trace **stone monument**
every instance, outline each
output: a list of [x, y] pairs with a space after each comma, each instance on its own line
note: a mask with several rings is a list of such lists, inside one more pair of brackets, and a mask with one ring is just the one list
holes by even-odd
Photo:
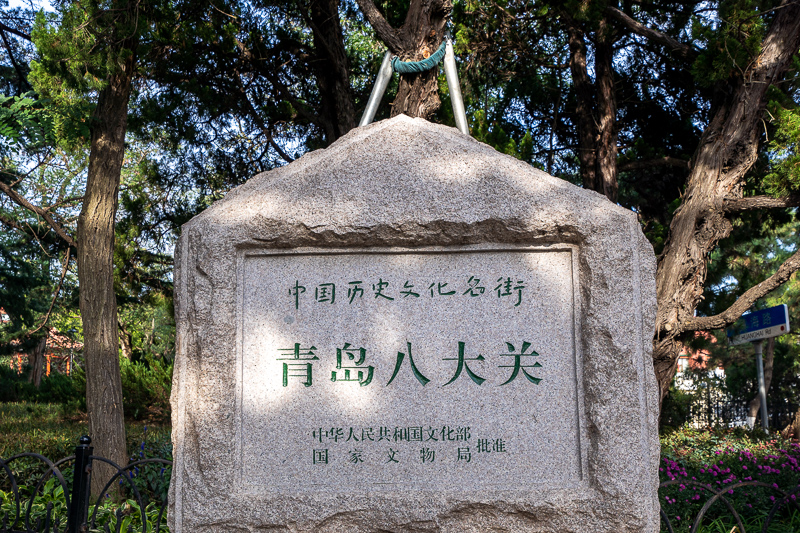
[[352, 131], [327, 149], [315, 151], [286, 166], [256, 176], [185, 225], [175, 255], [177, 354], [172, 400], [174, 456], [169, 515], [172, 533], [245, 531], [394, 532], [658, 532], [658, 398], [651, 357], [655, 304], [655, 257], [633, 214], [596, 194], [550, 176], [450, 128], [401, 116]]

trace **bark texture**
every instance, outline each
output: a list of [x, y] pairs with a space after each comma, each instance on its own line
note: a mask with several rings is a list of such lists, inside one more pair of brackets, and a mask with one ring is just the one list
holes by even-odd
[[338, 0], [313, 0], [310, 6], [312, 33], [317, 54], [312, 63], [321, 97], [320, 120], [329, 143], [334, 141], [356, 126], [352, 92], [349, 79], [350, 66], [346, 53], [338, 9], [339, 5]]
[[732, 227], [725, 209], [725, 200], [741, 198], [745, 174], [755, 162], [762, 128], [761, 123], [768, 89], [786, 70], [800, 45], [800, 2], [785, 0], [776, 11], [776, 15], [765, 37], [760, 54], [750, 64], [733, 86], [728, 99], [720, 105], [703, 135], [694, 156], [683, 202], [671, 222], [669, 236], [658, 262], [657, 281], [658, 312], [654, 345], [654, 365], [663, 400], [676, 368], [680, 346], [679, 337], [685, 332], [718, 322], [720, 328], [733, 322], [748, 307], [715, 322], [709, 319], [721, 317], [695, 318], [693, 314], [703, 294], [709, 255], [719, 241], [731, 233]]
[[[93, 114], [91, 145], [86, 190], [77, 230], [77, 260], [80, 291], [80, 309], [83, 323], [89, 429], [96, 455], [103, 456], [122, 465], [127, 464], [118, 345], [119, 340], [117, 310], [113, 276], [114, 232], [121, 169], [123, 164], [128, 105], [135, 59], [132, 54], [125, 59], [120, 70], [108, 80], [108, 85], [99, 93], [97, 106]], [[96, 494], [115, 471], [103, 463], [96, 462], [92, 477], [92, 491]], [[135, 49], [134, 43], [127, 42], [125, 48]]]
[[124, 357], [129, 360], [132, 360], [133, 355], [132, 350], [132, 336], [130, 332], [125, 329], [121, 322], [118, 322], [119, 338], [119, 346], [123, 356]]
[[597, 188], [595, 139], [598, 134], [592, 112], [594, 103], [592, 83], [588, 75], [585, 38], [583, 33], [574, 22], [570, 21], [568, 28], [568, 35], [570, 55], [570, 68], [576, 95], [576, 104], [575, 113], [578, 132], [578, 153], [582, 183], [584, 188], [593, 190]]
[[43, 336], [38, 342], [31, 354], [31, 369], [28, 381], [32, 383], [37, 388], [41, 385], [41, 381], [44, 373], [44, 357], [46, 349], [47, 337]]
[[617, 162], [616, 99], [613, 64], [615, 35], [612, 27], [606, 19], [601, 19], [595, 32], [595, 79], [593, 83], [588, 73], [585, 28], [567, 13], [562, 14], [566, 24], [570, 55], [569, 64], [576, 95], [575, 120], [578, 131], [578, 154], [583, 187], [601, 193], [613, 202], [617, 201], [618, 190], [617, 177]]
[[[384, 42], [390, 51], [404, 61], [419, 61], [434, 53], [442, 43], [444, 36], [444, 28], [452, 9], [452, 0], [411, 0], [404, 24], [401, 28], [395, 29], [390, 26], [371, 0], [357, 0], [362, 11], [380, 39]], [[400, 82], [397, 95], [392, 105], [391, 117], [402, 114], [429, 119], [436, 113], [440, 106], [437, 80], [439, 71], [438, 66], [425, 72], [414, 74], [405, 74], [400, 76]]]
[[795, 414], [793, 419], [781, 432], [781, 436], [785, 439], [792, 439], [796, 441], [800, 438], [800, 409], [798, 409]]
[[602, 19], [599, 24], [596, 40], [596, 73], [598, 122], [597, 149], [597, 180], [595, 190], [605, 196], [611, 201], [616, 203], [618, 194], [617, 169], [616, 94], [615, 96], [613, 63], [614, 57], [614, 43], [613, 30], [606, 19]]

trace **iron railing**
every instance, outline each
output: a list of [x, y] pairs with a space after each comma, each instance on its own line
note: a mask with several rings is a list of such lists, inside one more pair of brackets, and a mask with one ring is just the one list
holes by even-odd
[[[92, 455], [91, 440], [83, 436], [75, 450], [75, 455], [53, 462], [41, 455], [32, 453], [19, 454], [5, 460], [0, 459], [0, 489], [11, 495], [12, 512], [5, 511], [0, 518], [0, 533], [87, 533], [91, 531], [122, 533], [158, 533], [165, 529], [165, 513], [167, 506], [165, 468], [172, 466], [171, 461], [154, 458], [133, 461], [124, 468], [105, 458]], [[800, 485], [787, 490], [763, 482], [747, 481], [726, 485], [717, 489], [707, 484], [685, 479], [664, 481], [659, 487], [660, 499], [664, 500], [671, 487], [679, 485], [702, 492], [707, 499], [696, 514], [677, 520], [669, 505], [661, 507], [661, 531], [669, 533], [686, 530], [687, 524], [691, 524], [690, 532], [695, 533], [709, 518], [709, 510], [717, 516], [722, 515], [737, 528], [737, 533], [748, 533], [741, 510], [737, 510], [732, 496], [735, 492], [750, 488], [757, 488], [773, 495], [761, 528], [762, 533], [783, 520], [787, 511], [796, 510], [800, 513]], [[94, 462], [104, 462], [116, 470], [93, 503], [90, 493], [92, 466]], [[152, 465], [160, 466], [163, 483], [160, 494], [148, 486], [149, 496], [137, 484], [137, 474]], [[23, 461], [38, 463], [43, 471], [31, 477], [29, 465], [26, 481], [34, 480], [33, 487], [21, 485], [11, 466]], [[105, 496], [115, 483], [126, 497], [117, 499], [116, 510], [112, 512]], [[134, 526], [131, 519], [137, 514], [138, 523]], [[64, 468], [71, 462], [72, 469]], [[44, 505], [35, 502], [46, 500]]]
[[[665, 499], [664, 493], [666, 488], [677, 485], [703, 492], [708, 498], [698, 512], [692, 516], [676, 517], [674, 513], [670, 516], [666, 511], [663, 502], [660, 509], [662, 532], [674, 533], [679, 524], [683, 524], [684, 531], [687, 523], [691, 525], [690, 533], [696, 533], [704, 523], [704, 519], [708, 519], [709, 510], [715, 504], [723, 506], [724, 510], [715, 509], [715, 516], [724, 516], [728, 522], [733, 522], [736, 527], [731, 530], [737, 533], [748, 533], [746, 528], [741, 509], [736, 509], [731, 497], [738, 491], [749, 488], [761, 488], [767, 493], [772, 493], [774, 500], [770, 500], [771, 505], [761, 506], [762, 512], [770, 509], [765, 517], [762, 514], [763, 522], [760, 532], [766, 533], [771, 526], [779, 525], [785, 518], [787, 511], [795, 510], [800, 511], [800, 506], [798, 502], [800, 491], [800, 485], [794, 487], [789, 490], [780, 489], [777, 485], [754, 481], [747, 481], [729, 484], [717, 489], [708, 484], [684, 479], [676, 479], [663, 482], [659, 485], [659, 493], [661, 501]], [[755, 501], [758, 508], [760, 502]]]
[[[165, 469], [171, 467], [172, 461], [156, 458], [137, 459], [123, 467], [108, 459], [92, 455], [91, 439], [85, 436], [80, 439], [74, 455], [54, 462], [41, 455], [33, 453], [22, 453], [7, 459], [0, 459], [0, 488], [6, 493], [4, 511], [0, 515], [0, 533], [87, 533], [91, 531], [122, 533], [159, 533], [165, 526], [165, 513], [167, 505]], [[99, 492], [100, 496], [93, 500], [90, 489], [92, 468], [95, 462], [101, 462], [111, 466], [116, 472]], [[149, 468], [160, 466], [161, 484], [157, 492], [139, 486], [137, 476]], [[11, 467], [21, 465], [22, 474], [15, 474]], [[38, 465], [40, 469], [36, 473], [31, 464]], [[64, 469], [72, 461], [72, 469]], [[6, 510], [10, 503], [12, 511]], [[148, 516], [148, 511], [156, 517]]]
[[[749, 411], [749, 402], [742, 400], [714, 399], [708, 401], [704, 398], [699, 398], [689, 407], [689, 414], [687, 422], [694, 427], [713, 427], [717, 426], [728, 427], [742, 427], [747, 425], [747, 419]], [[771, 428], [782, 429], [792, 421], [798, 406], [788, 401], [780, 401], [772, 402], [768, 400], [769, 424]], [[760, 420], [760, 412], [756, 417]], [[760, 421], [755, 425], [760, 426]]]

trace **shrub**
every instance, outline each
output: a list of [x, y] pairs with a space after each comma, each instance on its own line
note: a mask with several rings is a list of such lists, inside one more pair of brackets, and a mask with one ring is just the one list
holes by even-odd
[[170, 406], [169, 401], [171, 389], [173, 365], [163, 359], [150, 356], [139, 362], [133, 362], [122, 358], [120, 362], [123, 394], [123, 406], [126, 417], [138, 420], [166, 421], [170, 415]]
[[74, 411], [78, 410], [82, 411], [86, 410], [85, 390], [86, 384], [84, 371], [78, 366], [70, 376], [59, 373], [51, 373], [51, 375], [43, 377], [41, 384], [35, 396], [35, 401], [42, 403], [55, 403], [63, 405], [68, 410]]
[[[744, 520], [752, 523], [764, 518], [776, 502], [782, 498], [782, 493], [793, 493], [800, 481], [800, 446], [769, 435], [760, 430], [749, 431], [739, 428], [732, 430], [695, 429], [684, 427], [662, 437], [662, 460], [660, 470], [660, 481], [677, 481], [659, 491], [661, 505], [679, 531], [689, 530], [690, 523], [713, 494], [704, 487], [725, 491], [724, 495]], [[731, 520], [730, 514], [723, 501], [717, 501], [709, 508], [704, 522], [709, 523], [717, 519]], [[797, 520], [796, 508], [786, 504], [773, 521], [775, 525]], [[761, 482], [767, 486], [744, 486], [729, 490], [724, 489], [749, 480]], [[800, 497], [799, 493], [789, 498], [792, 505]]]
[[27, 381], [28, 367], [21, 375], [15, 370], [5, 366], [0, 366], [0, 402], [12, 402], [25, 401], [35, 392], [35, 387]]
[[689, 421], [691, 405], [695, 400], [695, 396], [692, 392], [679, 389], [673, 385], [670, 388], [668, 394], [663, 400], [660, 422], [662, 432], [671, 428], [679, 428]]
[[0, 402], [20, 402], [57, 403], [85, 410], [85, 378], [81, 369], [77, 367], [71, 376], [53, 372], [50, 376], [43, 376], [39, 389], [27, 380], [28, 370], [27, 366], [20, 375], [16, 370], [6, 367], [0, 367]]
[[[123, 394], [123, 407], [127, 419], [160, 422], [168, 420], [170, 415], [170, 399], [173, 365], [162, 358], [150, 355], [139, 361], [131, 361], [124, 358], [119, 359]], [[43, 378], [38, 389], [28, 382], [26, 367], [20, 375], [14, 369], [0, 366], [0, 403], [15, 402], [53, 403], [63, 405], [65, 414], [72, 416], [78, 411], [85, 412], [86, 408], [85, 394], [86, 388], [85, 374], [80, 366], [74, 365], [71, 377], [57, 372]]]

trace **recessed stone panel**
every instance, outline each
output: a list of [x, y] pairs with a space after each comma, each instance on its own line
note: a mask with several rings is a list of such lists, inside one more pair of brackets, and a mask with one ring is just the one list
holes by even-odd
[[573, 248], [455, 248], [423, 251], [368, 251], [244, 254], [241, 261], [241, 408], [242, 490], [249, 492], [315, 492], [334, 486], [348, 492], [427, 490], [478, 490], [487, 488], [547, 486], [561, 488], [581, 483], [583, 466], [578, 371], [580, 359], [575, 340], [575, 316], [580, 313]]

